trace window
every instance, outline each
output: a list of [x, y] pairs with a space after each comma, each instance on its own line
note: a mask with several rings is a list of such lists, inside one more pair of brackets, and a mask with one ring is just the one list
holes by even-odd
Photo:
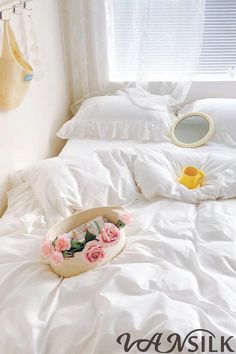
[[209, 79], [236, 79], [236, 0], [206, 0], [205, 15], [205, 23], [203, 37], [203, 45], [201, 53], [200, 62], [197, 73], [201, 77], [209, 77]]
[[[187, 51], [191, 51], [191, 47], [188, 36], [197, 41], [198, 39], [191, 25], [191, 33], [188, 33], [186, 19], [191, 18], [191, 9], [188, 8], [186, 0], [183, 0], [183, 7], [180, 9], [175, 9], [170, 12], [168, 8], [168, 2], [173, 0], [159, 0], [151, 1], [151, 8], [148, 20], [148, 26], [145, 27], [145, 33], [143, 33], [142, 23], [143, 19], [142, 13], [135, 17], [135, 22], [132, 22], [132, 11], [137, 11], [137, 3], [140, 7], [144, 1], [110, 0], [112, 4], [112, 19], [109, 25], [110, 36], [109, 41], [109, 77], [111, 81], [131, 81], [135, 79], [143, 54], [145, 59], [142, 63], [142, 70], [144, 70], [151, 81], [157, 81], [161, 78], [167, 80], [174, 74], [169, 71], [169, 68], [174, 68], [176, 73], [178, 70], [178, 64], [182, 66], [186, 55]], [[236, 0], [205, 0], [205, 20], [203, 36], [203, 42], [201, 48], [200, 62], [197, 68], [197, 72], [195, 76], [196, 80], [225, 80], [236, 79]], [[175, 54], [170, 45], [163, 45], [163, 41], [168, 44], [168, 36], [171, 33], [175, 39], [180, 42], [180, 50], [178, 54], [179, 63], [176, 60]], [[140, 42], [138, 39], [143, 35], [147, 37], [145, 48], [140, 48]], [[180, 25], [179, 18], [185, 18], [185, 27]], [[190, 70], [191, 63], [186, 62], [186, 71]], [[162, 10], [160, 13], [160, 6], [162, 6]]]

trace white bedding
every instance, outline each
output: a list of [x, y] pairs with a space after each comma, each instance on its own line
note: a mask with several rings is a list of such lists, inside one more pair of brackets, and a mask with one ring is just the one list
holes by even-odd
[[[155, 156], [163, 150], [160, 145], [154, 147], [149, 145], [137, 147], [119, 147], [115, 150], [98, 152], [101, 170], [112, 166], [113, 173], [110, 177], [111, 198], [118, 198], [122, 204], [127, 204], [134, 217], [134, 224], [127, 228], [127, 245], [124, 251], [115, 259], [104, 266], [79, 276], [68, 279], [62, 279], [50, 271], [48, 265], [43, 263], [40, 257], [40, 243], [48, 228], [48, 204], [54, 210], [55, 216], [62, 217], [60, 204], [51, 204], [51, 199], [58, 200], [62, 187], [66, 191], [62, 205], [71, 212], [72, 200], [80, 196], [82, 205], [87, 199], [87, 191], [80, 190], [80, 179], [76, 179], [81, 166], [85, 176], [92, 167], [92, 158], [84, 164], [85, 151], [68, 159], [65, 150], [53, 164], [55, 169], [63, 164], [62, 175], [50, 172], [51, 161], [16, 174], [14, 187], [9, 194], [9, 206], [4, 216], [0, 221], [0, 298], [1, 302], [0, 321], [2, 325], [0, 340], [0, 354], [109, 354], [119, 354], [124, 353], [125, 336], [120, 340], [122, 344], [117, 343], [117, 337], [126, 332], [130, 333], [132, 342], [142, 338], [150, 339], [156, 332], [165, 333], [159, 350], [165, 351], [172, 346], [165, 338], [171, 332], [177, 333], [184, 339], [189, 332], [200, 328], [210, 331], [216, 336], [214, 346], [220, 354], [220, 336], [234, 336], [228, 343], [236, 351], [236, 261], [235, 257], [236, 251], [236, 199], [203, 200], [198, 203], [192, 203], [175, 200], [171, 194], [167, 198], [156, 196], [149, 201], [140, 194], [132, 181], [136, 174], [135, 161], [141, 160], [144, 155]], [[44, 184], [49, 183], [48, 176], [51, 176], [50, 183], [60, 188], [53, 190], [53, 198], [40, 192]], [[218, 153], [209, 154], [209, 146], [197, 150], [198, 154], [207, 154], [216, 162]], [[126, 177], [117, 185], [118, 177], [115, 172], [121, 166]], [[218, 176], [225, 171], [225, 162], [219, 160]], [[168, 146], [169, 159], [171, 164], [171, 148], [174, 154], [180, 150], [173, 146]], [[152, 343], [147, 351], [152, 354], [158, 352]], [[35, 172], [37, 168], [44, 175], [39, 182]], [[129, 352], [136, 354], [140, 352], [135, 344]], [[64, 175], [73, 171], [71, 180]], [[231, 190], [230, 180], [224, 190]], [[187, 341], [182, 353], [187, 353]], [[93, 180], [88, 179], [90, 184], [93, 189]], [[171, 353], [179, 353], [176, 347]], [[201, 342], [199, 332], [197, 342]], [[211, 172], [211, 163], [207, 173]], [[202, 353], [200, 349], [194, 353]]]
[[145, 142], [142, 143], [130, 140], [109, 140], [87, 139], [69, 139], [66, 143], [61, 152], [58, 156], [78, 156], [83, 153], [88, 153], [93, 152], [99, 150], [104, 150], [108, 151], [108, 150], [125, 148], [130, 147], [138, 147], [141, 149], [148, 146], [153, 147], [159, 146], [158, 147], [169, 145], [165, 143]]
[[[89, 153], [94, 152], [98, 150], [104, 150], [108, 151], [113, 149], [134, 148], [141, 150], [148, 148], [161, 149], [180, 151], [184, 149], [176, 146], [169, 142], [158, 143], [154, 142], [139, 142], [131, 140], [109, 140], [87, 139], [69, 139], [66, 143], [59, 155], [60, 156], [79, 156], [84, 153]], [[228, 147], [227, 145], [223, 145], [209, 142], [209, 143], [203, 146], [196, 149], [188, 149], [188, 151], [207, 151], [216, 151], [230, 152], [234, 153], [236, 151], [234, 147]]]

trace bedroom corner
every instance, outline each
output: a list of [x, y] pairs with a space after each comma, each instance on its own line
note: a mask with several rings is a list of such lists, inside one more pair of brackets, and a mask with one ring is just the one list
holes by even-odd
[[2, 48], [0, 61], [0, 253], [0, 354], [149, 354], [160, 353], [187, 354], [236, 353], [236, 30], [236, 0], [0, 0], [0, 44]]

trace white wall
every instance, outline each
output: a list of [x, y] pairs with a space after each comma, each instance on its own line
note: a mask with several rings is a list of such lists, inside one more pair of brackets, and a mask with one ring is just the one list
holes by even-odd
[[[69, 103], [66, 89], [64, 63], [62, 46], [59, 10], [59, 0], [34, 0], [34, 4], [33, 17], [39, 45], [41, 51], [40, 58], [43, 63], [42, 69], [44, 73], [43, 79], [39, 82], [33, 81], [31, 86], [22, 104], [18, 109], [6, 113], [0, 112], [0, 213], [4, 208], [6, 200], [6, 192], [9, 174], [13, 171], [32, 163], [37, 160], [56, 155], [62, 147], [63, 141], [56, 138], [55, 133], [56, 131], [68, 117], [68, 109]], [[13, 20], [20, 23], [19, 19]]]

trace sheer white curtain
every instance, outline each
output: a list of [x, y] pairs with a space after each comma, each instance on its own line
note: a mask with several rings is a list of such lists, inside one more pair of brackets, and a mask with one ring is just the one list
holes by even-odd
[[109, 82], [107, 41], [106, 26], [106, 21], [105, 0], [61, 0], [62, 26], [63, 24], [65, 56], [67, 68], [68, 80], [72, 102], [75, 103], [72, 107], [72, 111], [76, 110], [78, 105], [84, 98], [95, 95], [101, 95], [108, 94], [116, 90], [119, 86]]
[[189, 89], [200, 58], [204, 24], [204, 16], [205, 0], [68, 0], [62, 2], [63, 23], [69, 82], [73, 101], [78, 101], [90, 95], [111, 94], [120, 88], [137, 104], [150, 109], [156, 109], [164, 105], [174, 106], [184, 101]]

